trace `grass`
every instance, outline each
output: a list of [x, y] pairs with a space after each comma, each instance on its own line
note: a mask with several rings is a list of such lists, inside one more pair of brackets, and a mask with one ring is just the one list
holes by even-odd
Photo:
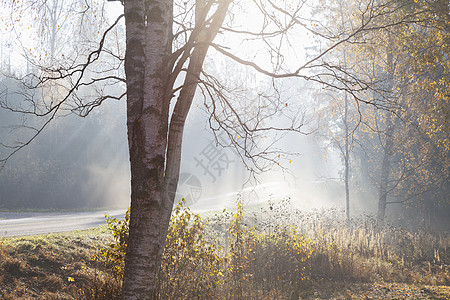
[[111, 235], [104, 226], [92, 230], [37, 236], [14, 238], [0, 238], [0, 299], [92, 299], [98, 291], [104, 288], [112, 278], [108, 274], [109, 267], [98, 260], [99, 247], [106, 247], [111, 240]]
[[[345, 224], [336, 211], [306, 214], [293, 209], [287, 201], [246, 211], [238, 205], [238, 211], [209, 214], [209, 222], [181, 207], [173, 216], [160, 275], [161, 284], [160, 299], [388, 299], [450, 299], [450, 237], [448, 233], [419, 230], [412, 232], [402, 228], [386, 227], [382, 230], [375, 228], [369, 217]], [[0, 299], [118, 299], [120, 292], [121, 262], [101, 254], [107, 251], [125, 251], [105, 226], [91, 230], [31, 237], [0, 239]]]

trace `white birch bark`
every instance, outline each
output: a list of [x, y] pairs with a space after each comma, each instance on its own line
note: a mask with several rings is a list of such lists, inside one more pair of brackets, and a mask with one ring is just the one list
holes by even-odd
[[189, 58], [188, 70], [184, 84], [176, 103], [169, 125], [169, 104], [174, 81], [171, 77], [170, 60], [172, 37], [172, 20], [173, 0], [124, 0], [127, 50], [125, 65], [127, 79], [128, 131], [131, 171], [131, 207], [129, 240], [126, 257], [122, 299], [155, 299], [157, 295], [157, 279], [179, 176], [182, 138], [185, 121], [191, 105], [209, 46], [217, 34], [228, 10], [231, 0], [221, 1], [209, 22], [205, 24], [206, 14], [198, 26], [202, 26], [195, 39]]
[[165, 229], [159, 228], [163, 202], [163, 188], [169, 102], [164, 92], [168, 76], [167, 65], [167, 59], [171, 52], [172, 1], [158, 0], [147, 1], [139, 0], [125, 0], [124, 4], [126, 27], [126, 43], [127, 49], [125, 65], [127, 80], [127, 120], [131, 173], [131, 210], [129, 240], [127, 251], [123, 287], [123, 299], [154, 299], [157, 291], [157, 276], [164, 244], [160, 243], [161, 232]]

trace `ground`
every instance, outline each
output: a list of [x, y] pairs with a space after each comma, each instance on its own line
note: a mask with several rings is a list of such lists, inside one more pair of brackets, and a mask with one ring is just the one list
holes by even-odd
[[[90, 230], [48, 235], [0, 239], [0, 299], [118, 299], [120, 294], [120, 283], [111, 270], [112, 265], [102, 256], [102, 248], [107, 247], [113, 239], [111, 233], [105, 226]], [[332, 280], [328, 276], [311, 278], [303, 281], [301, 290], [290, 295], [280, 295], [279, 291], [244, 291], [243, 295], [249, 294], [248, 299], [450, 299], [450, 285], [442, 279], [434, 285], [432, 278], [419, 277], [423, 284], [412, 278], [405, 278], [396, 280], [391, 277], [387, 283], [382, 277], [378, 280], [348, 279], [340, 278], [338, 273]], [[221, 299], [227, 299], [231, 296], [222, 296], [220, 291], [214, 298]], [[448, 279], [448, 275], [444, 269], [444, 274]], [[230, 290], [226, 285], [223, 289]], [[201, 299], [211, 299], [205, 296]]]

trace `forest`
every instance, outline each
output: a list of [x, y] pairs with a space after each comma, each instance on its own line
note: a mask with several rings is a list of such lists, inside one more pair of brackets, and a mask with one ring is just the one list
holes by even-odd
[[[124, 221], [107, 217], [107, 227], [87, 234], [90, 240], [96, 235], [94, 260], [83, 260], [83, 268], [47, 255], [50, 243], [26, 238], [0, 239], [0, 268], [7, 273], [0, 280], [8, 288], [0, 292], [7, 300], [22, 297], [53, 299], [308, 299], [316, 293], [317, 299], [446, 299], [449, 295], [450, 200], [449, 196], [450, 6], [447, 0], [300, 0], [151, 0], [18, 0], [0, 2], [0, 211], [80, 211], [130, 207]], [[58, 291], [45, 290], [45, 285], [34, 287], [30, 294], [23, 288], [42, 272], [43, 257], [71, 271], [53, 274]], [[37, 249], [35, 243], [41, 243], [32, 259], [21, 253], [20, 247]]]

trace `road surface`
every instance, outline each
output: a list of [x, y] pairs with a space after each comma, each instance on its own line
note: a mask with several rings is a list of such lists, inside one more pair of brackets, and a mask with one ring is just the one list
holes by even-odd
[[[123, 219], [126, 209], [121, 210], [69, 213], [8, 213], [0, 212], [0, 237], [6, 237], [34, 235], [87, 229], [106, 224], [104, 214], [106, 213], [119, 219]], [[242, 189], [241, 191], [209, 197], [201, 198], [194, 203], [190, 203], [191, 210], [196, 213], [219, 210], [226, 208], [232, 210], [236, 208], [236, 199], [241, 198], [245, 206], [265, 203], [269, 200], [275, 202], [289, 197], [292, 192], [285, 182], [271, 182]], [[298, 208], [306, 210], [312, 207], [303, 194], [302, 203], [294, 203]], [[309, 182], [310, 186], [321, 184], [324, 182]]]
[[[125, 214], [126, 209], [121, 210], [88, 212], [60, 213], [26, 213], [0, 212], [0, 237], [12, 237], [32, 235], [37, 235], [60, 232], [89, 229], [101, 225], [105, 225], [106, 221], [104, 215], [106, 213], [119, 219], [123, 219]], [[227, 194], [208, 198], [204, 198], [191, 206], [192, 211], [197, 213], [206, 211], [223, 209], [224, 208], [235, 209], [238, 192], [234, 192]], [[255, 196], [259, 193], [266, 195], [263, 197], [267, 200], [268, 191], [273, 191], [277, 184], [268, 184], [244, 189], [241, 193], [246, 205], [257, 203]]]
[[32, 235], [38, 235], [50, 233], [63, 232], [78, 230], [83, 230], [93, 228], [100, 225], [106, 225], [106, 220], [104, 214], [106, 213], [119, 219], [123, 219], [125, 214], [126, 209], [119, 210], [104, 211], [88, 212], [60, 213], [18, 213], [0, 212], [0, 237], [12, 237]]

